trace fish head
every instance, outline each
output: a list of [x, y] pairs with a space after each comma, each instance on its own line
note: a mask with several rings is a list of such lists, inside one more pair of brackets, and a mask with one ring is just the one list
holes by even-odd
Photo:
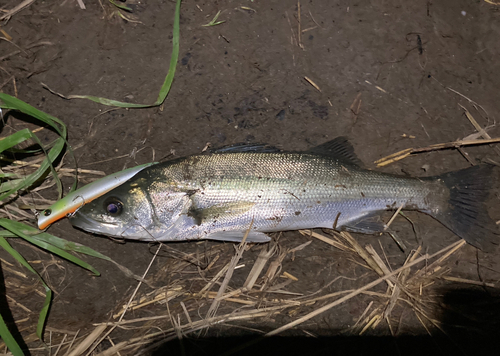
[[152, 240], [149, 231], [154, 230], [153, 209], [148, 198], [148, 194], [134, 179], [87, 203], [79, 208], [69, 219], [73, 226], [90, 232], [114, 237], [141, 240]]

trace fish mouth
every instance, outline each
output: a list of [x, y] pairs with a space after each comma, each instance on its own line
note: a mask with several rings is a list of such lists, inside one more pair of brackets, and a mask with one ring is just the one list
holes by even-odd
[[118, 226], [116, 224], [104, 222], [100, 222], [89, 218], [85, 215], [78, 212], [76, 212], [73, 216], [69, 218], [70, 223], [74, 226], [81, 229], [89, 232], [101, 234], [106, 235], [114, 235]]

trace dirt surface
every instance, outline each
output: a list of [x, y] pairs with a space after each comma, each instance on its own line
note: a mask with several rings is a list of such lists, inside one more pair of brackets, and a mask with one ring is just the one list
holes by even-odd
[[[54, 2], [37, 0], [0, 27], [14, 39], [0, 42], [0, 89], [64, 121], [68, 126], [70, 144], [74, 146], [79, 167], [111, 173], [146, 162], [198, 153], [209, 143], [214, 147], [243, 142], [269, 143], [287, 150], [303, 150], [342, 135], [350, 138], [360, 159], [373, 169], [375, 160], [403, 149], [453, 141], [478, 132], [464, 114], [463, 105], [493, 138], [500, 135], [495, 125], [499, 110], [500, 7], [477, 0], [356, 1], [346, 0], [310, 0], [299, 5], [294, 1], [184, 1], [181, 9], [179, 62], [170, 94], [162, 107], [138, 110], [116, 110], [85, 100], [65, 100], [44, 89], [41, 83], [62, 94], [85, 94], [138, 103], [154, 103], [166, 74], [171, 52], [172, 25], [175, 5], [172, 1], [126, 1], [132, 8], [132, 22], [121, 19], [111, 4], [83, 0], [87, 8], [83, 10], [72, 0]], [[418, 346], [430, 353], [459, 351], [468, 354], [498, 339], [498, 332], [488, 326], [497, 322], [498, 301], [495, 288], [481, 287], [482, 281], [497, 286], [500, 272], [500, 253], [485, 253], [465, 245], [447, 263], [451, 276], [477, 281], [480, 286], [436, 280], [438, 287], [429, 292], [435, 324], [424, 327], [410, 307], [402, 303], [395, 308], [392, 329], [384, 321], [358, 337], [360, 330], [352, 329], [371, 301], [368, 295], [358, 296], [284, 333], [297, 343], [276, 339], [259, 344], [274, 353], [303, 354], [312, 348], [319, 354], [338, 352], [368, 354], [374, 347], [385, 346], [386, 354], [416, 354]], [[126, 276], [113, 264], [86, 257], [103, 275], [95, 277], [77, 267], [18, 243], [13, 242], [43, 274], [55, 291], [46, 336], [90, 332], [96, 323], [108, 321], [128, 299], [138, 282]], [[288, 231], [279, 238], [281, 249], [292, 248], [311, 240], [311, 245], [284, 258], [281, 269], [298, 278], [284, 289], [304, 295], [318, 291], [323, 294], [358, 288], [379, 277], [352, 256], [320, 241]], [[142, 286], [139, 296], [177, 279], [186, 287], [210, 280], [234, 254], [233, 244], [205, 243], [171, 243], [160, 252], [149, 271], [151, 286]], [[394, 270], [403, 264], [409, 251], [421, 245], [424, 252], [433, 253], [459, 239], [454, 234], [425, 214], [407, 213], [414, 226], [398, 217], [392, 227], [409, 248], [405, 255], [387, 234], [378, 238], [355, 234], [361, 245], [372, 244]], [[183, 349], [186, 354], [217, 354], [223, 352], [219, 337], [243, 337], [224, 341], [224, 345], [241, 346], [253, 335], [271, 331], [327, 303], [322, 303], [255, 321], [233, 322], [213, 327], [196, 343], [201, 334], [192, 334]], [[491, 145], [419, 154], [379, 169], [386, 172], [417, 176], [431, 176], [500, 158]], [[52, 234], [90, 246], [142, 276], [158, 247], [138, 242], [121, 243], [73, 229], [66, 219], [49, 228]], [[32, 334], [43, 299], [30, 288], [9, 284], [7, 289], [31, 314], [9, 301], [14, 319], [22, 320], [17, 327], [24, 336]], [[167, 267], [186, 253], [203, 254], [212, 249], [220, 249], [221, 258], [212, 269], [200, 272], [211, 259], [173, 275]], [[243, 268], [236, 270], [230, 285], [233, 289], [241, 286], [263, 246], [254, 246], [242, 259]], [[131, 313], [134, 317], [164, 315], [166, 304]], [[123, 330], [111, 335], [116, 343], [144, 331]], [[500, 220], [497, 194], [494, 190], [490, 214]], [[209, 301], [190, 308], [193, 318], [210, 305]], [[220, 9], [220, 25], [203, 28]], [[5, 279], [22, 280], [4, 267]], [[0, 7], [9, 10], [19, 2], [7, 0]], [[481, 344], [471, 336], [478, 330], [484, 339]], [[241, 307], [224, 305], [219, 313]], [[249, 353], [259, 352], [256, 345], [244, 349]], [[384, 293], [388, 286], [380, 284], [375, 290]], [[372, 338], [393, 334], [401, 338]], [[101, 351], [111, 344], [100, 344]], [[46, 354], [43, 349], [31, 354]]]

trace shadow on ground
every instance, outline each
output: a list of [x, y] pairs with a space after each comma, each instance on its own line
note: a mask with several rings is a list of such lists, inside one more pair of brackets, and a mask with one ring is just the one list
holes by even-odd
[[500, 290], [478, 288], [450, 289], [444, 292], [440, 301], [441, 317], [438, 327], [429, 330], [430, 335], [368, 336], [353, 336], [342, 334], [330, 337], [273, 336], [268, 338], [258, 335], [248, 335], [233, 337], [184, 338], [163, 343], [158, 340], [143, 350], [143, 354], [157, 356], [170, 354], [191, 356], [266, 355], [373, 355], [381, 352], [385, 355], [492, 355], [500, 348]]

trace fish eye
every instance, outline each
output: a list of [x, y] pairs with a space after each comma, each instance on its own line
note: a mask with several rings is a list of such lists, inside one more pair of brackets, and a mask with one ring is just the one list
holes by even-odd
[[115, 216], [119, 215], [122, 211], [123, 205], [121, 201], [114, 197], [109, 197], [111, 198], [106, 199], [104, 203], [104, 208], [109, 215]]

